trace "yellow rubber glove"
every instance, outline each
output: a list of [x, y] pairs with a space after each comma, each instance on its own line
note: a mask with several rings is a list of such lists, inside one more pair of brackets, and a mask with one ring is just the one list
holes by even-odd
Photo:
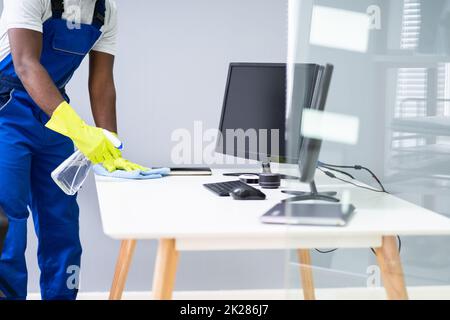
[[123, 170], [128, 172], [138, 170], [143, 171], [147, 171], [150, 169], [131, 162], [123, 158], [116, 158], [118, 159], [113, 159], [107, 160], [102, 164], [104, 168], [110, 172], [113, 172], [119, 170]]
[[77, 114], [67, 102], [62, 102], [54, 112], [46, 127], [52, 130], [70, 138], [78, 149], [94, 164], [102, 163], [109, 160], [113, 160], [121, 157], [121, 152], [116, 148], [114, 146], [104, 134], [103, 129], [87, 125]]

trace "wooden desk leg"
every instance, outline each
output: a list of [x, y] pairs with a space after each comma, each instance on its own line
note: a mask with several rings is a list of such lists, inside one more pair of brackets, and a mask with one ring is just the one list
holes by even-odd
[[114, 278], [111, 289], [109, 299], [112, 300], [120, 300], [122, 297], [128, 273], [136, 245], [136, 240], [122, 240], [119, 255], [116, 265], [115, 273]]
[[298, 258], [300, 265], [300, 271], [302, 284], [304, 295], [304, 300], [315, 300], [315, 292], [313, 278], [313, 274], [311, 262], [311, 257], [309, 249], [298, 249]]
[[395, 236], [383, 237], [382, 243], [382, 247], [375, 249], [377, 256], [377, 260], [381, 270], [382, 278], [387, 294], [389, 300], [407, 300], [408, 296], [404, 279], [404, 275], [400, 258], [398, 251], [397, 240]]
[[153, 283], [153, 296], [155, 300], [171, 300], [175, 283], [176, 272], [177, 268], [178, 258], [178, 253], [176, 249], [176, 243], [175, 239], [160, 239], [158, 249], [155, 267]]

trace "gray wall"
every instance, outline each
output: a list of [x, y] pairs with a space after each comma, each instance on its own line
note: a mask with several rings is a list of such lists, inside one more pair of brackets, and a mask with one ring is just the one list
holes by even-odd
[[[229, 61], [284, 62], [286, 58], [287, 34], [287, 0], [117, 0], [120, 23], [119, 45], [115, 73], [118, 92], [118, 109], [120, 134], [126, 145], [125, 157], [147, 165], [170, 165], [171, 134], [174, 129], [181, 128], [193, 129], [193, 121], [201, 120], [206, 128], [215, 128], [218, 124]], [[181, 256], [176, 290], [210, 289], [271, 288], [284, 287], [283, 278], [285, 256], [283, 252], [229, 252], [225, 253], [183, 253]], [[97, 201], [96, 191], [91, 177], [79, 197], [81, 209], [81, 236], [84, 249], [81, 291], [109, 291], [119, 246], [119, 242], [110, 239], [103, 234]], [[127, 286], [128, 290], [151, 290], [156, 242], [139, 242]], [[91, 120], [87, 87], [87, 65], [86, 61], [72, 81], [68, 89], [73, 105], [84, 118]], [[31, 222], [27, 256], [29, 269], [29, 292], [38, 292], [38, 270], [36, 260], [36, 243]]]

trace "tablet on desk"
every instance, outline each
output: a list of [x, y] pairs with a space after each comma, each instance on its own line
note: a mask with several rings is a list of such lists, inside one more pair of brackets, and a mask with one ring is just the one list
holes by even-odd
[[287, 202], [278, 204], [272, 208], [265, 214], [261, 218], [262, 223], [275, 224], [310, 225], [317, 226], [346, 226], [355, 212], [355, 208], [352, 204], [345, 205], [338, 203], [291, 203]]
[[174, 168], [170, 168], [171, 172], [170, 173], [171, 176], [208, 176], [212, 175], [212, 171], [210, 168], [204, 167], [178, 167]]

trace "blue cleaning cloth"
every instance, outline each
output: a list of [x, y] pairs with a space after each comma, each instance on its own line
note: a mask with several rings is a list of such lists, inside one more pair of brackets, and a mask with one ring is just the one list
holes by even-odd
[[93, 166], [93, 169], [96, 174], [101, 176], [117, 178], [125, 179], [138, 180], [142, 180], [157, 179], [161, 178], [170, 174], [170, 168], [165, 168], [151, 169], [147, 171], [143, 171], [137, 170], [129, 172], [123, 170], [119, 170], [112, 172], [108, 172], [102, 165], [98, 164]]

